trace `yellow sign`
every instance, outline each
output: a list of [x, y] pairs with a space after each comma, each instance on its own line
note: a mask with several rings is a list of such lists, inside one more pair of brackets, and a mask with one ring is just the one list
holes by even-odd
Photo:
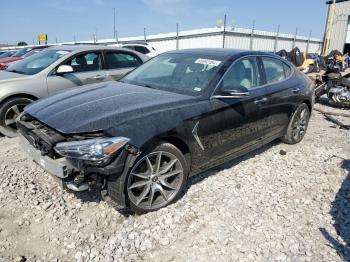
[[41, 43], [42, 40], [43, 42], [47, 41], [47, 34], [40, 34], [39, 36], [38, 34], [38, 39]]
[[216, 19], [216, 24], [217, 26], [221, 26], [223, 24], [223, 20], [219, 18], [220, 19]]

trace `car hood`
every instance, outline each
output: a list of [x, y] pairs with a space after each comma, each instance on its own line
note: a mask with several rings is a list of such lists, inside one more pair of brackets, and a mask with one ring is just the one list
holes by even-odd
[[77, 88], [45, 98], [33, 103], [24, 110], [24, 111], [48, 126], [64, 134], [69, 134], [88, 133], [102, 130], [114, 136], [125, 136], [131, 138], [136, 146], [140, 146], [148, 139], [156, 135], [170, 130], [175, 127], [182, 121], [200, 113], [209, 110], [194, 105], [198, 104], [198, 98], [191, 96], [178, 94], [124, 83], [109, 82]]
[[0, 59], [0, 63], [6, 63], [4, 64], [20, 60], [24, 59], [21, 57], [8, 57], [10, 58], [6, 58]]
[[11, 81], [16, 80], [26, 79], [30, 77], [32, 76], [20, 74], [6, 71], [4, 70], [0, 70], [0, 84]]

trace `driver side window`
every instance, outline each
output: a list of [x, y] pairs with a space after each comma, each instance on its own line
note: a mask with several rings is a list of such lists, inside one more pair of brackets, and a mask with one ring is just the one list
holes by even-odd
[[244, 88], [249, 89], [258, 86], [257, 67], [256, 61], [255, 57], [248, 57], [240, 60], [236, 61], [223, 78], [222, 83], [222, 90], [229, 90], [235, 88]]
[[68, 65], [72, 66], [74, 74], [75, 73], [83, 72], [96, 71], [101, 70], [101, 53], [99, 52], [91, 52], [93, 53], [88, 53], [80, 54], [76, 56], [72, 59], [63, 64]]

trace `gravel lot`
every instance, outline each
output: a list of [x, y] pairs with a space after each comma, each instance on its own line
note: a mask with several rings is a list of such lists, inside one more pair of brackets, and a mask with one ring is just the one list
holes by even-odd
[[63, 191], [52, 177], [32, 162], [28, 156], [19, 149], [17, 139], [0, 138], [0, 261], [128, 261], [135, 260], [158, 261], [206, 261], [214, 259], [220, 261], [335, 261], [350, 260], [350, 132], [336, 128], [319, 113], [313, 112], [308, 132], [302, 143], [292, 146], [275, 142], [246, 156], [199, 175], [190, 180], [187, 193], [177, 203], [156, 212], [140, 216], [123, 216], [103, 202], [98, 202], [92, 193], [74, 194]]

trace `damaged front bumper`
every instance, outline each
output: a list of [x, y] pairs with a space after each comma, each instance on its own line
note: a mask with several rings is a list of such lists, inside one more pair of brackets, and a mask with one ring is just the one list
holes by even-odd
[[[31, 157], [39, 166], [52, 175], [58, 180], [63, 188], [78, 192], [89, 190], [93, 190], [99, 193], [107, 200], [111, 200], [111, 201], [115, 207], [120, 209], [126, 207], [124, 191], [127, 174], [140, 152], [135, 148], [127, 144], [125, 147], [111, 163], [103, 167], [88, 165], [84, 164], [84, 161], [78, 161], [74, 159], [61, 158], [53, 159], [51, 157], [43, 155], [41, 151], [35, 148], [24, 136], [20, 135], [20, 145]], [[114, 188], [110, 188], [112, 184]], [[109, 193], [113, 190], [113, 194]]]

